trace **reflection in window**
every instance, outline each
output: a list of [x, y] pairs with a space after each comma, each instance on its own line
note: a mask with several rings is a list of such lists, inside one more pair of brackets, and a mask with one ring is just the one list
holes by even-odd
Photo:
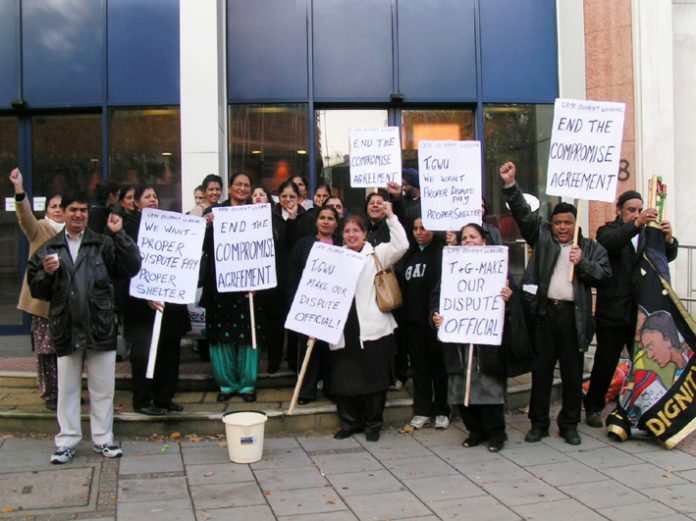
[[0, 179], [0, 194], [3, 205], [0, 215], [0, 325], [22, 325], [22, 314], [16, 308], [20, 287], [21, 276], [19, 270], [20, 259], [19, 250], [19, 231], [15, 212], [4, 212], [5, 197], [14, 197], [14, 190], [8, 178], [11, 170], [18, 165], [18, 119], [13, 117], [0, 117], [0, 171], [2, 175]]
[[317, 170], [319, 181], [323, 180], [331, 185], [333, 189], [333, 194], [342, 198], [345, 206], [352, 214], [364, 214], [364, 204], [367, 188], [354, 189], [350, 187], [349, 166], [349, 132], [351, 128], [364, 127], [370, 127], [375, 128], [388, 126], [388, 110], [319, 110], [315, 112], [316, 138], [318, 143], [317, 156], [317, 161], [321, 162], [322, 168]]
[[308, 114], [306, 104], [290, 104], [286, 105], [231, 105], [229, 113], [229, 173], [241, 172], [247, 174], [254, 184], [259, 183], [274, 192], [281, 183], [290, 177], [300, 175], [309, 178], [309, 136]]
[[[500, 187], [498, 167], [505, 162], [512, 161], [517, 165], [517, 181], [524, 192], [530, 193], [540, 198], [542, 215], [547, 216], [551, 207], [560, 199], [546, 196], [545, 192], [547, 163], [553, 116], [553, 105], [489, 105], [484, 108], [484, 126], [485, 140], [484, 163], [484, 192], [489, 205], [489, 216], [498, 223], [504, 242], [512, 242], [522, 238], [505, 205]], [[510, 251], [510, 261], [515, 272], [520, 272], [524, 261], [521, 248], [515, 248]]]
[[100, 114], [74, 114], [55, 116], [35, 116], [32, 120], [32, 136], [33, 186], [35, 196], [49, 196], [55, 192], [64, 193], [77, 190], [85, 190], [93, 193], [102, 176], [102, 118]]
[[[109, 160], [110, 178], [119, 183], [135, 185], [145, 183], [154, 185], [159, 193], [160, 207], [165, 210], [181, 211], [181, 205], [180, 112], [178, 107], [132, 108], [111, 109], [109, 122], [110, 130], [110, 144]], [[201, 172], [201, 180], [206, 174]]]
[[402, 160], [404, 168], [413, 168], [418, 169], [418, 145], [421, 140], [475, 140], [473, 117], [473, 111], [469, 110], [402, 110]]

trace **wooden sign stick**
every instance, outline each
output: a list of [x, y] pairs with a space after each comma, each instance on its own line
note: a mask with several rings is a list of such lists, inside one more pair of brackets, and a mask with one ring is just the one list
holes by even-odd
[[[583, 200], [577, 200], [577, 213], [575, 221], [575, 226], [574, 230], [573, 243], [574, 245], [578, 244], [580, 221], [582, 217]], [[574, 274], [574, 267], [575, 265], [571, 263], [569, 274], [569, 282], [573, 282]]]
[[305, 375], [312, 352], [315, 342], [314, 338], [310, 337], [307, 342], [307, 349], [303, 361], [300, 372], [298, 375], [296, 384], [291, 401], [288, 411], [287, 415], [292, 415], [297, 404], [299, 394]]
[[473, 361], [475, 347], [474, 344], [469, 344], [468, 349], [468, 360], [467, 364], [466, 385], [465, 391], [464, 406], [468, 407], [470, 399], [470, 393], [472, 373]]
[[251, 331], [252, 346], [254, 350], [257, 348], [257, 344], [255, 326], [255, 321], [254, 298], [254, 292], [249, 292], [248, 296], [249, 298], [250, 313]]

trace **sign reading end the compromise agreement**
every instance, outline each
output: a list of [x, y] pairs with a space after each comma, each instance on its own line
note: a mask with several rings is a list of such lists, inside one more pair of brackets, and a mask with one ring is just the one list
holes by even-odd
[[438, 331], [438, 337], [442, 342], [500, 345], [502, 341], [505, 309], [505, 303], [500, 292], [506, 284], [508, 273], [508, 249], [504, 246], [456, 246], [443, 248], [442, 273], [439, 312], [444, 320]]
[[286, 320], [285, 328], [334, 344], [338, 343], [343, 332], [350, 306], [354, 296], [358, 278], [366, 260], [363, 255], [344, 248], [329, 245], [319, 242], [315, 242], [310, 252], [296, 293]]
[[622, 143], [625, 109], [625, 103], [591, 101], [587, 100], [557, 99], [554, 106], [554, 117], [549, 155], [546, 194], [580, 199], [613, 202], [616, 196]]
[[275, 248], [273, 238], [271, 209], [270, 204], [257, 204], [259, 205], [225, 206], [213, 208], [214, 251], [216, 276], [216, 284], [218, 292], [233, 292], [261, 290], [275, 287], [277, 283], [275, 264]]
[[172, 303], [188, 304], [195, 302], [202, 247], [205, 231], [205, 222], [203, 218], [158, 209], [144, 208], [142, 214], [138, 234], [138, 245], [142, 260], [141, 267], [137, 275], [131, 279], [129, 292], [131, 296], [148, 300]]
[[402, 166], [401, 157], [401, 146], [398, 127], [384, 127], [382, 128], [351, 128], [349, 133], [350, 145], [350, 184], [351, 188], [372, 187], [386, 187], [388, 182], [394, 182], [401, 185]]
[[482, 218], [481, 200], [482, 196], [481, 183], [481, 160], [480, 141], [432, 141], [420, 140], [418, 154], [419, 164], [419, 176], [421, 195], [421, 209], [423, 224], [427, 230], [438, 231], [460, 230], [464, 225], [471, 223], [481, 224]]

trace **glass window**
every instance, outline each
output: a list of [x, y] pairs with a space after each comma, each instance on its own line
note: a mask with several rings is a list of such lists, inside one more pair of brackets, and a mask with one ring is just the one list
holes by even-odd
[[102, 118], [100, 114], [72, 114], [60, 115], [36, 116], [32, 118], [32, 134], [33, 192], [35, 196], [49, 196], [54, 192], [64, 193], [77, 190], [85, 190], [92, 197], [96, 186], [102, 178]]
[[353, 214], [364, 214], [364, 204], [367, 188], [354, 189], [350, 187], [349, 166], [349, 132], [351, 128], [364, 127], [383, 127], [388, 126], [388, 110], [375, 110], [318, 110], [315, 115], [317, 150], [317, 161], [322, 165], [317, 170], [318, 179], [331, 184], [333, 191], [333, 195], [341, 197], [346, 208]]
[[[503, 240], [509, 243], [521, 240], [521, 235], [505, 205], [500, 187], [498, 170], [500, 165], [507, 161], [513, 161], [517, 167], [517, 181], [524, 192], [537, 196], [541, 201], [540, 210], [545, 217], [560, 198], [545, 195], [547, 164], [553, 117], [553, 105], [507, 105], [489, 105], [484, 107], [484, 132], [485, 136], [484, 165], [484, 193], [488, 202], [489, 209], [488, 220], [494, 221], [500, 229]], [[519, 274], [524, 264], [523, 241], [518, 246], [510, 250], [510, 260], [514, 273]]]
[[229, 169], [230, 173], [242, 172], [248, 175], [255, 183], [259, 183], [274, 192], [281, 183], [290, 177], [300, 175], [308, 178], [310, 169], [308, 163], [309, 137], [307, 104], [267, 105], [232, 105], [229, 110], [229, 132], [230, 146]]
[[110, 110], [109, 125], [110, 130], [109, 153], [109, 162], [110, 178], [119, 183], [136, 185], [146, 183], [157, 187], [161, 209], [181, 212], [181, 161], [180, 154], [181, 144], [180, 121], [180, 111], [178, 107], [158, 107], [156, 108], [119, 108]]
[[0, 193], [2, 205], [0, 213], [0, 325], [22, 325], [22, 314], [16, 309], [22, 278], [20, 274], [19, 230], [15, 212], [5, 211], [5, 198], [14, 196], [14, 190], [8, 178], [10, 171], [18, 165], [18, 120], [13, 117], [0, 117]]
[[401, 114], [402, 128], [402, 160], [404, 168], [413, 168], [418, 169], [418, 146], [421, 139], [430, 140], [475, 140], [474, 129], [474, 115], [473, 110], [403, 110]]

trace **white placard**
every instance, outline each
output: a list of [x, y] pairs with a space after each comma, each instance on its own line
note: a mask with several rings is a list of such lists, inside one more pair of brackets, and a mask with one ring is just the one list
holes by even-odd
[[613, 202], [616, 196], [623, 132], [625, 109], [624, 103], [566, 99], [556, 99], [554, 107], [554, 116], [547, 175], [546, 194], [580, 199]]
[[217, 291], [222, 292], [233, 292], [261, 290], [275, 287], [277, 283], [275, 264], [275, 247], [273, 239], [271, 204], [258, 204], [259, 205], [223, 206], [213, 208], [214, 249]]
[[354, 296], [358, 278], [366, 260], [365, 256], [351, 250], [315, 241], [308, 258], [300, 282], [285, 323], [285, 328], [334, 344], [338, 343], [342, 335], [349, 310]]
[[420, 140], [418, 154], [419, 162], [419, 178], [421, 194], [421, 208], [423, 224], [427, 230], [438, 231], [459, 230], [465, 225], [471, 223], [482, 224], [481, 158], [479, 141], [430, 141]]
[[438, 337], [442, 342], [500, 345], [502, 341], [505, 307], [501, 292], [506, 283], [508, 275], [508, 248], [504, 246], [447, 246], [443, 251], [441, 287], [439, 311], [444, 320], [438, 331]]
[[6, 197], [5, 200], [5, 211], [11, 212], [15, 212], [16, 208], [16, 201], [14, 197]]
[[38, 196], [33, 198], [33, 210], [36, 212], [41, 212], [46, 210], [46, 197], [44, 196]]
[[132, 278], [130, 284], [130, 295], [142, 299], [172, 303], [188, 304], [195, 302], [202, 248], [205, 231], [205, 219], [157, 209], [145, 208], [142, 212], [138, 235], [138, 246], [142, 260], [141, 267], [137, 275]]
[[351, 188], [372, 187], [386, 187], [388, 182], [395, 182], [401, 185], [402, 168], [401, 155], [401, 146], [398, 127], [384, 127], [382, 128], [351, 128], [349, 133], [350, 145], [350, 184]]

